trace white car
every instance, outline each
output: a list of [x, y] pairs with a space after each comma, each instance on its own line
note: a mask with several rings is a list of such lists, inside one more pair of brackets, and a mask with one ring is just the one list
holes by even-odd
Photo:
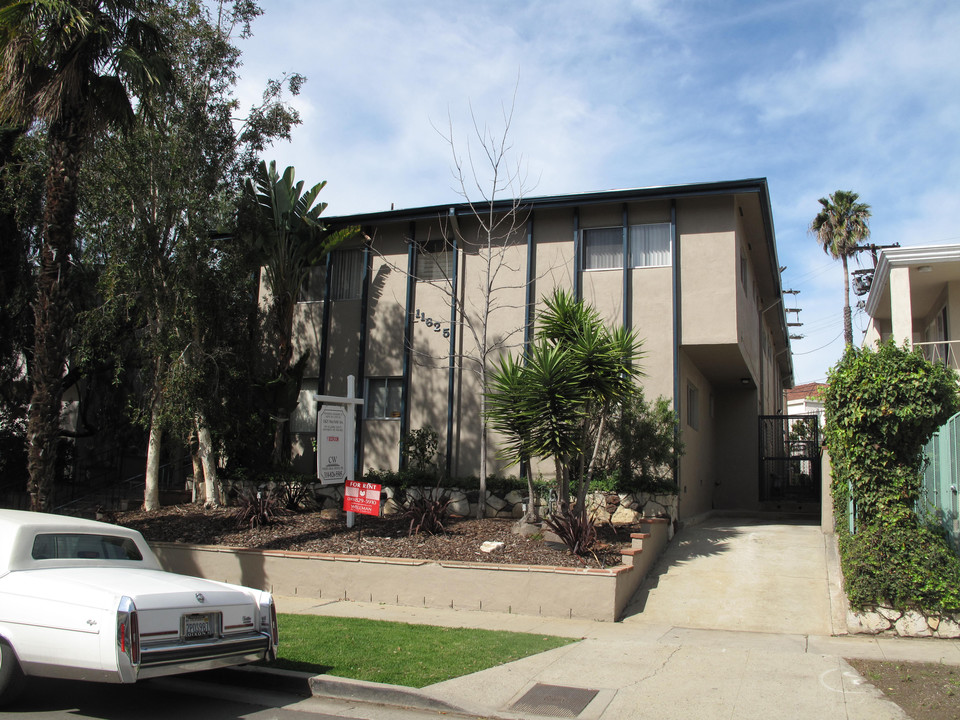
[[128, 684], [142, 679], [276, 658], [278, 635], [275, 605], [269, 592], [165, 572], [140, 533], [134, 530], [78, 518], [0, 509], [0, 705], [13, 699], [22, 688], [25, 676], [52, 677]]

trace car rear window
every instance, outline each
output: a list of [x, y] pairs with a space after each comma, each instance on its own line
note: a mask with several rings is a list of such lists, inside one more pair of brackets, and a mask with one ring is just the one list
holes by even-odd
[[35, 538], [32, 551], [32, 557], [37, 560], [52, 559], [102, 559], [143, 561], [142, 554], [134, 541], [128, 537], [94, 534], [60, 533], [51, 533], [47, 534], [38, 534]]

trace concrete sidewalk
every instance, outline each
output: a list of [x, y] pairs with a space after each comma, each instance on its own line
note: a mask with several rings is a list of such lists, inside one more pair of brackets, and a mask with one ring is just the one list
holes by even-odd
[[318, 676], [311, 680], [315, 695], [485, 717], [520, 718], [569, 717], [610, 720], [633, 718], [807, 718], [880, 719], [906, 716], [858, 676], [842, 658], [864, 658], [960, 664], [960, 642], [830, 635], [838, 618], [835, 559], [818, 526], [739, 519], [716, 519], [684, 530], [674, 540], [621, 622], [605, 623], [484, 612], [429, 609], [288, 597], [276, 598], [281, 612], [369, 618], [423, 624], [505, 630], [583, 638], [579, 643], [416, 690]]

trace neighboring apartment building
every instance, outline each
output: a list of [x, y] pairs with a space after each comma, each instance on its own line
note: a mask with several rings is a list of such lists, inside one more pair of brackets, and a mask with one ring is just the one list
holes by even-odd
[[959, 369], [960, 338], [954, 338], [956, 324], [960, 318], [960, 245], [941, 245], [893, 248], [885, 249], [880, 254], [865, 307], [870, 322], [863, 341], [865, 347], [874, 346], [876, 342], [893, 339], [899, 344], [907, 342], [911, 345], [920, 347], [927, 358], [945, 362], [955, 369]]
[[822, 394], [828, 386], [826, 383], [812, 382], [796, 385], [785, 392], [786, 406], [785, 414], [792, 416], [817, 414], [819, 421], [819, 425], [823, 427], [825, 420], [825, 412]]
[[[686, 450], [678, 470], [681, 516], [691, 517], [715, 508], [759, 509], [758, 416], [783, 412], [783, 391], [794, 383], [768, 189], [765, 179], [748, 180], [522, 199], [516, 225], [494, 259], [498, 267], [489, 335], [516, 353], [533, 337], [535, 317], [542, 300], [559, 285], [595, 306], [610, 323], [634, 327], [643, 341], [646, 397], [667, 396], [678, 410]], [[455, 322], [455, 310], [478, 315], [488, 265], [478, 248], [478, 222], [468, 204], [456, 204], [329, 218], [329, 226], [362, 226], [367, 244], [335, 250], [326, 268], [315, 268], [295, 319], [298, 350], [312, 350], [299, 408], [291, 424], [303, 468], [314, 462], [309, 440], [316, 426], [312, 393], [343, 394], [351, 373], [363, 398], [358, 469], [397, 469], [401, 434], [429, 424], [440, 434], [440, 464], [453, 476], [479, 473], [479, 385], [472, 360], [476, 346], [472, 332]], [[502, 469], [493, 438], [489, 450], [490, 470]], [[505, 199], [492, 208], [501, 217], [515, 206]], [[543, 475], [552, 475], [552, 465], [543, 466]]]

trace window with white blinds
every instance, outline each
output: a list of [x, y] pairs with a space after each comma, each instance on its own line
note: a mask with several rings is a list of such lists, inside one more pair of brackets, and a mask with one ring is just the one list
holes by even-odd
[[334, 250], [332, 261], [331, 300], [346, 300], [359, 299], [361, 295], [363, 253], [362, 249]]
[[[669, 266], [671, 262], [671, 227], [669, 222], [628, 226], [628, 239], [629, 267], [635, 268]], [[622, 227], [613, 228], [596, 228], [583, 230], [584, 257], [584, 268], [588, 270], [619, 269], [623, 267], [623, 244]]]
[[671, 236], [669, 223], [658, 223], [629, 226], [629, 237], [630, 267], [634, 268], [667, 266], [671, 266]]
[[421, 246], [417, 254], [416, 276], [418, 280], [426, 282], [440, 281], [450, 279], [453, 273], [454, 255], [451, 244], [444, 240], [440, 240], [427, 243]]

